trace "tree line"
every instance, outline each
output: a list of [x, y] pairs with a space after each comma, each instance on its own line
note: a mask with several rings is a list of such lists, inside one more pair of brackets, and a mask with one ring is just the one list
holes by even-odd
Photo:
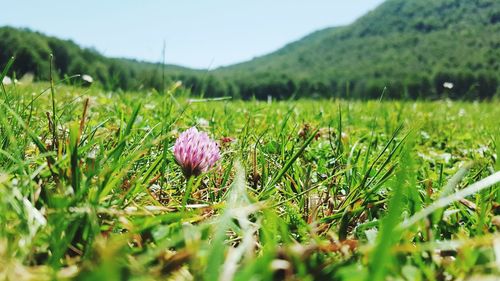
[[[414, 54], [404, 50], [405, 45], [414, 43], [411, 38], [402, 37], [388, 44], [385, 37], [372, 38], [370, 42], [371, 51], [364, 49], [362, 38], [343, 38], [334, 40], [335, 45], [346, 45], [352, 47], [350, 58], [335, 59], [329, 67], [325, 64], [327, 53], [309, 52], [307, 44], [299, 47], [290, 46], [293, 50], [271, 55], [265, 62], [259, 59], [244, 65], [211, 71], [193, 70], [175, 66], [141, 62], [135, 60], [106, 58], [93, 49], [80, 48], [75, 42], [51, 37], [25, 29], [2, 27], [0, 31], [0, 64], [5, 65], [12, 55], [16, 57], [10, 75], [19, 77], [26, 73], [34, 73], [36, 80], [49, 80], [49, 56], [53, 54], [53, 76], [58, 79], [77, 74], [89, 74], [105, 90], [130, 90], [151, 89], [162, 90], [169, 84], [179, 80], [193, 95], [209, 97], [230, 96], [243, 99], [265, 99], [269, 96], [279, 99], [302, 98], [330, 98], [375, 99], [381, 97], [397, 99], [434, 99], [446, 97], [456, 99], [487, 99], [499, 94], [499, 82], [498, 61], [487, 62], [499, 51], [486, 55], [491, 44], [500, 44], [495, 38], [485, 41], [483, 48], [479, 48], [477, 54], [470, 54], [459, 67], [442, 65], [441, 61], [432, 68], [422, 68], [423, 62], [411, 62], [415, 56], [422, 56], [418, 52]], [[402, 67], [397, 60], [379, 60], [377, 52], [407, 62], [410, 67]], [[78, 79], [68, 79], [67, 83], [79, 83]], [[399, 49], [391, 45], [400, 45]], [[469, 51], [465, 47], [463, 52]], [[372, 67], [365, 66], [372, 63]], [[417, 71], [410, 71], [412, 67]]]

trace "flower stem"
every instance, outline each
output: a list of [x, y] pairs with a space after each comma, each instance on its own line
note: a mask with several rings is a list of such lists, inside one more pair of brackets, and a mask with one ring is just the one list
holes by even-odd
[[186, 177], [186, 186], [185, 193], [183, 198], [182, 207], [183, 212], [186, 208], [188, 198], [189, 198], [192, 191], [194, 179], [196, 177], [191, 176], [190, 177]]

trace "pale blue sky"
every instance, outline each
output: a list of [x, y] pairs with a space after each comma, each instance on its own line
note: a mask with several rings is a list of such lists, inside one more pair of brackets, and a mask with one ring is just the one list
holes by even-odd
[[273, 51], [316, 30], [328, 27], [348, 24], [383, 2], [383, 0], [246, 0], [164, 0], [88, 0], [84, 1], [62, 0], [0, 0], [1, 12], [0, 25], [9, 25], [29, 28], [66, 39], [71, 39], [84, 47], [93, 47], [106, 56], [133, 58], [150, 61], [161, 61], [161, 53], [164, 39], [166, 43], [166, 62], [196, 68], [217, 67], [247, 60]]

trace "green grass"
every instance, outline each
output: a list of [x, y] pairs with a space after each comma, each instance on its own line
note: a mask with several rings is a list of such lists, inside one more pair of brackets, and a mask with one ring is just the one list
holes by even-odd
[[[360, 102], [327, 100], [274, 102], [210, 101], [190, 102], [184, 89], [173, 88], [163, 95], [153, 92], [127, 93], [105, 93], [96, 88], [73, 88], [56, 84], [52, 93], [49, 83], [2, 87], [0, 105], [0, 280], [257, 280], [473, 280], [493, 280], [499, 273], [500, 192], [498, 182], [500, 139], [500, 105], [497, 100], [489, 103], [376, 101]], [[192, 126], [205, 131], [221, 143], [222, 158], [218, 167], [186, 184], [170, 150], [179, 133]], [[465, 194], [466, 187], [478, 182], [473, 191]], [[222, 142], [221, 138], [231, 138], [231, 142]], [[489, 176], [490, 183], [479, 182]]]

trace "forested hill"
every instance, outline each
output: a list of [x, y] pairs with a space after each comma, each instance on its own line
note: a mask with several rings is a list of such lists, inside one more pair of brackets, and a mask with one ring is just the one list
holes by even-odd
[[[317, 97], [378, 98], [386, 87], [385, 96], [392, 98], [488, 98], [500, 92], [500, 0], [388, 0], [377, 8], [350, 25], [318, 31], [271, 54], [242, 63], [208, 72], [167, 65], [165, 73], [168, 81], [181, 80], [197, 94], [208, 96], [230, 95], [245, 98], [253, 97], [265, 98], [269, 95], [281, 98], [298, 97]], [[60, 77], [64, 74], [87, 73], [94, 76], [107, 88], [135, 89], [141, 87], [162, 88], [162, 65], [145, 63], [128, 60], [106, 58], [94, 51], [80, 48], [70, 41], [64, 41], [34, 32], [3, 27], [0, 31], [0, 62], [3, 66], [11, 55], [16, 54], [17, 59], [14, 68], [17, 74], [33, 71], [39, 79], [44, 79], [48, 76], [47, 59], [50, 52], [54, 53], [56, 67]]]
[[[394, 97], [408, 96], [413, 97], [436, 97], [446, 95], [453, 97], [487, 97], [497, 92], [500, 79], [500, 0], [388, 0], [376, 9], [349, 26], [319, 31], [273, 53], [248, 62], [228, 67], [217, 71], [223, 76], [239, 84], [245, 95], [252, 93], [263, 96], [270, 92], [286, 97], [291, 94], [308, 95], [316, 93], [323, 96], [334, 95], [377, 98], [387, 85], [387, 95]], [[452, 82], [455, 86], [450, 90], [443, 87], [444, 82]]]
[[37, 80], [47, 80], [49, 76], [49, 69], [50, 54], [54, 55], [54, 75], [60, 79], [77, 74], [88, 74], [101, 84], [106, 89], [114, 89], [133, 90], [143, 88], [152, 88], [161, 89], [163, 80], [166, 84], [174, 80], [184, 80], [190, 84], [200, 84], [196, 79], [198, 71], [171, 65], [164, 66], [159, 63], [155, 64], [128, 59], [108, 58], [102, 55], [95, 50], [82, 48], [70, 40], [63, 40], [26, 29], [21, 29], [9, 27], [0, 27], [0, 67], [5, 66], [10, 58], [14, 55], [15, 61], [9, 74], [20, 77], [27, 73], [33, 73]]

